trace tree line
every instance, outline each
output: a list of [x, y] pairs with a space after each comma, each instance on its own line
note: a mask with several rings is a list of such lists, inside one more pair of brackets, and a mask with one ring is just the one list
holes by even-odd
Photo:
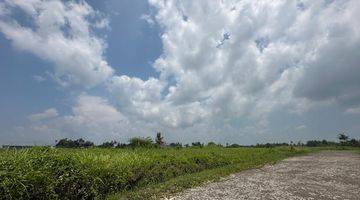
[[295, 143], [291, 141], [290, 143], [270, 143], [251, 145], [240, 145], [235, 143], [231, 144], [227, 143], [225, 146], [221, 144], [217, 144], [214, 142], [210, 142], [206, 144], [199, 142], [193, 142], [190, 144], [175, 143], [171, 143], [167, 144], [164, 140], [162, 135], [159, 131], [155, 136], [154, 140], [150, 137], [134, 137], [130, 139], [128, 143], [123, 143], [115, 141], [108, 141], [103, 143], [99, 145], [95, 145], [93, 142], [84, 140], [82, 138], [74, 140], [66, 138], [56, 141], [55, 147], [66, 148], [86, 148], [90, 147], [111, 148], [140, 148], [138, 147], [147, 148], [155, 148], [170, 147], [174, 148], [193, 147], [197, 147], [201, 148], [205, 146], [214, 147], [238, 148], [239, 147], [257, 147], [268, 148], [280, 146], [302, 146], [313, 147], [336, 146], [345, 146], [360, 147], [360, 140], [350, 139], [347, 135], [342, 133], [338, 135], [339, 142], [330, 141], [324, 140], [310, 140], [305, 143], [299, 142]]

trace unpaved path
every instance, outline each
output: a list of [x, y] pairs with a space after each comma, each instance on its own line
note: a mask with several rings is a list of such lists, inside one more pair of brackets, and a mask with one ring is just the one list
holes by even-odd
[[221, 200], [226, 199], [300, 199], [337, 199], [342, 200], [349, 199], [360, 200], [360, 155], [349, 151], [325, 151], [304, 156], [289, 158], [274, 165], [264, 167], [260, 169], [247, 170], [233, 175], [220, 182], [213, 183], [186, 191], [178, 196], [170, 199], [178, 200], [193, 199], [204, 199], [208, 200], [215, 199]]

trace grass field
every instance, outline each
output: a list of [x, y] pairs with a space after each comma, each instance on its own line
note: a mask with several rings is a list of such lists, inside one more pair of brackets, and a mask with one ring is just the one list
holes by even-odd
[[292, 148], [288, 147], [268, 148], [235, 148], [206, 147], [202, 148], [187, 148], [177, 149], [173, 148], [155, 149], [103, 149], [99, 148], [81, 149], [64, 149], [36, 148], [20, 150], [0, 150], [0, 199], [103, 199], [107, 198], [114, 199], [124, 196], [132, 199], [153, 198], [160, 194], [179, 191], [182, 189], [244, 169], [256, 167], [268, 163], [311, 151], [307, 148]]

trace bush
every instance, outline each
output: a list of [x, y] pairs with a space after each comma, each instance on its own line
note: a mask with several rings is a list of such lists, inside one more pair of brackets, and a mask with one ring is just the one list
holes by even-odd
[[85, 140], [81, 138], [76, 140], [72, 140], [67, 138], [63, 138], [65, 139], [60, 139], [55, 146], [57, 147], [66, 148], [82, 148], [80, 147], [86, 148], [94, 146], [94, 143], [89, 141], [85, 141]]
[[129, 142], [129, 146], [133, 148], [140, 147], [146, 148], [150, 148], [154, 147], [154, 145], [152, 139], [149, 137], [144, 138], [138, 137], [135, 137], [131, 138]]
[[193, 142], [192, 145], [194, 147], [203, 147], [204, 145], [200, 142]]
[[171, 143], [170, 142], [169, 147], [176, 148], [182, 148], [182, 144], [180, 143]]

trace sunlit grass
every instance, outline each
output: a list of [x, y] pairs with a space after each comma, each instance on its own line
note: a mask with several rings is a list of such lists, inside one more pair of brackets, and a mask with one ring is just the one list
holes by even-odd
[[103, 149], [99, 148], [83, 149], [64, 149], [36, 148], [20, 150], [0, 150], [0, 196], [5, 199], [62, 199], [66, 198], [79, 199], [104, 198], [110, 194], [119, 192], [123, 193], [134, 191], [168, 181], [185, 175], [228, 166], [252, 167], [279, 160], [297, 154], [307, 152], [307, 149], [292, 149], [288, 147], [280, 148], [232, 148], [207, 147], [203, 148], [189, 148], [177, 149], [173, 148], [157, 149]]

